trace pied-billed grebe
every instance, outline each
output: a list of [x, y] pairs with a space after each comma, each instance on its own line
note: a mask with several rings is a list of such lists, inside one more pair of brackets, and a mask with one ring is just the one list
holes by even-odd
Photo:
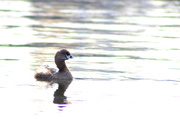
[[64, 97], [64, 93], [68, 87], [71, 83], [73, 79], [73, 78], [70, 72], [66, 66], [65, 60], [67, 60], [71, 58], [73, 58], [70, 53], [70, 52], [65, 49], [62, 49], [58, 51], [55, 56], [55, 62], [57, 66], [57, 68], [60, 70], [57, 70], [46, 65], [47, 66], [43, 66], [36, 70], [35, 77], [36, 80], [39, 81], [43, 81], [51, 83], [57, 83], [58, 85], [58, 89], [55, 91], [54, 96], [57, 97], [55, 96], [60, 96]]

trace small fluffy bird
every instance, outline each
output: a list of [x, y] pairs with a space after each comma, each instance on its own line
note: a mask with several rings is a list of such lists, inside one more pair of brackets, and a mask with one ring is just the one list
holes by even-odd
[[54, 102], [55, 103], [59, 101], [61, 102], [62, 101], [67, 98], [64, 95], [65, 92], [68, 87], [71, 83], [73, 79], [73, 77], [66, 65], [65, 60], [67, 60], [73, 58], [73, 57], [68, 50], [64, 49], [62, 49], [58, 51], [57, 52], [55, 55], [55, 63], [57, 66], [58, 70], [54, 68], [49, 67], [48, 65], [42, 66], [38, 69], [36, 71], [35, 76], [34, 76], [37, 81], [47, 82], [51, 84], [56, 83], [58, 84], [58, 89], [55, 91], [54, 96], [55, 97]]

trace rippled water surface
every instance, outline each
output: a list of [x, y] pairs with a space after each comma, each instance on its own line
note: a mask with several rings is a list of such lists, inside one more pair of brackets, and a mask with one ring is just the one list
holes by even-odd
[[[26, 0], [22, 1], [18, 0], [0, 0], [0, 34], [1, 32], [0, 47], [1, 52], [0, 59], [0, 92], [2, 98], [0, 100], [0, 111], [4, 112], [0, 117], [6, 118], [12, 116], [22, 118], [28, 117], [31, 118], [55, 118], [59, 116], [65, 118], [69, 119], [74, 117], [79, 118], [123, 118], [127, 119], [134, 118], [158, 118], [156, 119], [165, 118], [174, 119], [180, 117], [178, 110], [180, 106], [180, 77], [179, 73], [180, 69], [180, 0], [174, 0], [105, 0]], [[74, 81], [70, 86], [66, 94], [71, 104], [65, 105], [56, 105], [52, 103], [53, 93], [57, 87], [56, 85], [49, 88], [42, 87], [35, 81], [33, 77], [35, 69], [44, 64], [48, 64], [54, 66], [54, 55], [59, 48], [67, 48], [75, 58], [66, 62], [74, 77]]]

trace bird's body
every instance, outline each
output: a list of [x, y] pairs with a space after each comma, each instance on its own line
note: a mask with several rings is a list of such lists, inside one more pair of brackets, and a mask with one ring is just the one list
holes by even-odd
[[55, 56], [55, 62], [57, 66], [58, 69], [52, 68], [47, 65], [43, 66], [42, 66], [38, 69], [36, 70], [35, 77], [36, 80], [39, 81], [47, 82], [52, 83], [57, 83], [58, 85], [58, 89], [56, 90], [54, 95], [64, 96], [64, 93], [68, 87], [71, 83], [73, 79], [73, 77], [70, 72], [66, 65], [65, 60], [67, 60], [71, 58], [72, 58], [72, 57], [69, 52], [69, 51], [65, 50], [67, 49], [63, 49], [59, 51], [58, 51]]

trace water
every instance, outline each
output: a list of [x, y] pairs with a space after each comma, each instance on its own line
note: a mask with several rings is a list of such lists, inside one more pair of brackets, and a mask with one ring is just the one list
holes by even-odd
[[[176, 0], [163, 1], [149, 0], [98, 0], [100, 1], [88, 0], [29, 0], [22, 1], [18, 0], [0, 0], [0, 31], [1, 33], [0, 46], [1, 53], [0, 58], [0, 88], [1, 96], [0, 103], [1, 105], [0, 109], [3, 113], [0, 117], [5, 118], [11, 117], [26, 118], [55, 118], [59, 116], [65, 118], [69, 119], [74, 117], [79, 118], [138, 118], [179, 118], [180, 96], [180, 78], [179, 74], [180, 68], [179, 48], [180, 40], [179, 30], [180, 22], [180, 1]], [[71, 104], [65, 105], [56, 105], [52, 103], [53, 98], [53, 94], [57, 87], [56, 85], [52, 87], [48, 88], [39, 85], [33, 78], [34, 70], [42, 64], [54, 65], [54, 53], [61, 48], [67, 48], [75, 58], [66, 62], [74, 77], [74, 81], [70, 86], [66, 93], [68, 99]]]

